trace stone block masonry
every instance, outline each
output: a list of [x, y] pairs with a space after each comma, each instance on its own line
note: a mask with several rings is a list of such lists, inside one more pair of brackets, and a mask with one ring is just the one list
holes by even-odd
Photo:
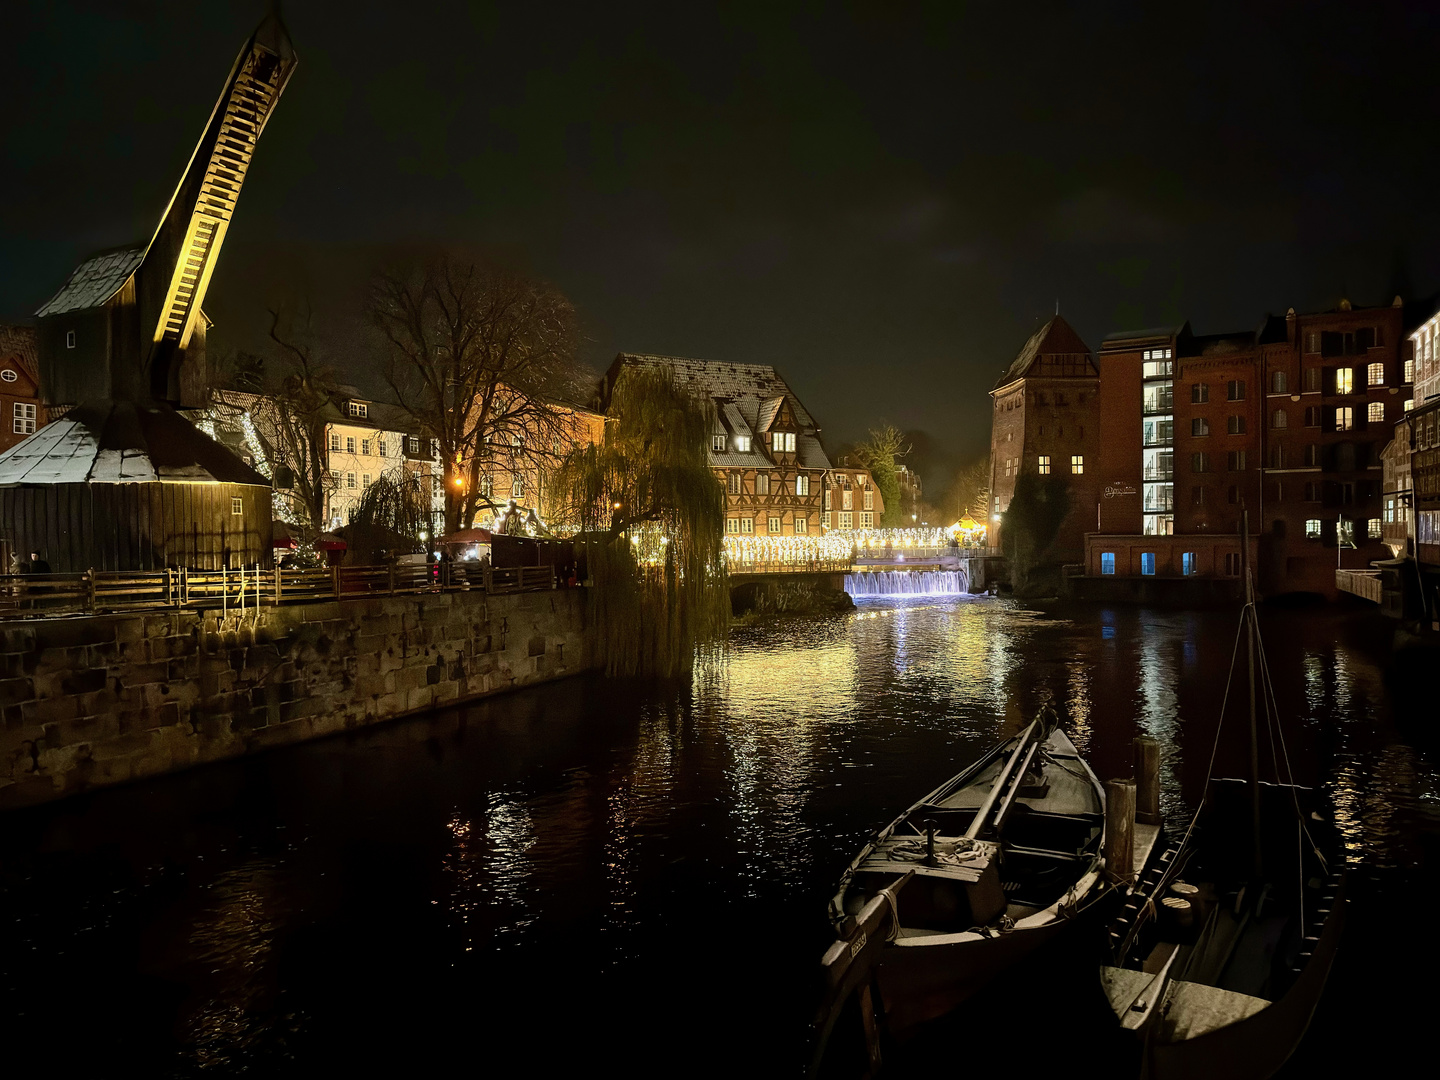
[[105, 785], [148, 777], [345, 731], [581, 672], [591, 666], [593, 653], [582, 590], [558, 590], [507, 594], [457, 593], [282, 606], [221, 619], [218, 612], [142, 613], [0, 623], [0, 809], [46, 802]]

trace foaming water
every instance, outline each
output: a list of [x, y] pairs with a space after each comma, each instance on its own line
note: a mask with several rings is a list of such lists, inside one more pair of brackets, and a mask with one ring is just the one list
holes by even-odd
[[[1165, 817], [1178, 824], [1197, 803], [1212, 752], [1220, 775], [1245, 768], [1243, 669], [1231, 678], [1234, 614], [1031, 607], [984, 597], [862, 599], [850, 615], [738, 627], [726, 647], [702, 658], [692, 680], [663, 684], [577, 678], [438, 714], [8, 816], [0, 841], [0, 1016], [13, 1045], [65, 1045], [77, 1070], [106, 1075], [119, 1064], [157, 1075], [311, 1075], [323, 1069], [427, 1071], [462, 1059], [478, 1070], [552, 1072], [621, 1059], [639, 1076], [698, 1071], [794, 1073], [802, 1060], [817, 960], [829, 940], [823, 907], [837, 875], [869, 832], [1051, 704], [1101, 777], [1130, 775], [1134, 735], [1162, 741]], [[1261, 616], [1288, 755], [1298, 779], [1328, 787], [1362, 878], [1349, 951], [1305, 1052], [1316, 1069], [1354, 1024], [1390, 1024], [1366, 987], [1394, 982], [1390, 948], [1365, 948], [1367, 928], [1388, 926], [1391, 909], [1436, 892], [1440, 773], [1409, 727], [1370, 624], [1353, 626], [1326, 610]], [[1436, 951], [1423, 941], [1409, 951], [1422, 962]], [[83, 1016], [86, 1040], [70, 1033]]]
[[845, 574], [844, 589], [853, 598], [937, 596], [956, 596], [968, 593], [968, 578], [965, 571], [918, 571], [897, 570]]

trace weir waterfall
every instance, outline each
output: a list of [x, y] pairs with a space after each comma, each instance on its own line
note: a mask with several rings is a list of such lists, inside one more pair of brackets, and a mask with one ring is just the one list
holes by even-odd
[[933, 596], [962, 595], [968, 593], [968, 579], [965, 570], [952, 571], [892, 571], [852, 573], [845, 575], [844, 590], [853, 598], [893, 596]]

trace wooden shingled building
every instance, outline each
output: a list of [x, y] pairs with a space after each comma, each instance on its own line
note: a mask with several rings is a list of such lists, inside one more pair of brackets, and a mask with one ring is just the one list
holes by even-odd
[[36, 312], [38, 367], [45, 400], [62, 418], [0, 454], [0, 536], [19, 554], [38, 551], [54, 571], [152, 569], [171, 565], [207, 569], [267, 562], [272, 554], [271, 482], [230, 451], [198, 430], [175, 409], [204, 405], [206, 318], [200, 309], [257, 142], [298, 60], [279, 16], [271, 14], [242, 46], [206, 127], [150, 242], [97, 254], [84, 261], [51, 299]]

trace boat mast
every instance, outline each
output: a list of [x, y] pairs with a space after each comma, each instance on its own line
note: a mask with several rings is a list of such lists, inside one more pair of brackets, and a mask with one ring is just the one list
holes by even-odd
[[1249, 544], [1248, 511], [1242, 510], [1241, 523], [1241, 537], [1242, 543], [1240, 560], [1245, 602], [1244, 614], [1247, 637], [1247, 659], [1249, 694], [1250, 782], [1252, 818], [1252, 869], [1254, 881], [1258, 885], [1262, 875], [1261, 827], [1255, 670], [1255, 623], [1254, 592], [1249, 561]]

